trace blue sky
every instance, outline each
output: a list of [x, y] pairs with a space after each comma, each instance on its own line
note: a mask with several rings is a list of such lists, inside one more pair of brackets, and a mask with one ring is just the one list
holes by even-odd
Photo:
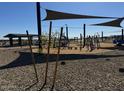
[[[8, 3], [4, 3], [0, 2], [0, 38], [9, 33], [25, 33], [26, 30], [29, 30], [29, 33], [36, 34], [37, 34], [37, 27], [36, 9], [36, 5], [34, 2], [22, 3], [24, 2], [18, 3], [12, 3], [14, 2]], [[59, 11], [70, 13], [88, 15], [102, 16], [119, 17], [123, 17], [124, 15], [124, 3], [116, 3], [118, 2], [112, 3], [105, 3], [101, 2], [101, 3], [92, 2], [88, 3], [84, 2], [79, 3], [73, 2], [75, 3], [67, 2], [61, 2], [57, 3], [51, 2], [41, 2], [41, 19], [44, 19], [46, 15], [45, 9], [49, 9]], [[53, 21], [53, 27], [52, 31], [54, 32], [56, 31], [60, 31], [60, 27], [65, 25], [66, 24], [70, 27], [79, 27], [78, 29], [74, 28], [69, 28], [69, 36], [71, 37], [75, 36], [79, 36], [79, 34], [83, 32], [83, 26], [82, 26], [84, 23], [87, 24], [86, 31], [87, 31], [87, 35], [91, 34], [92, 35], [98, 32], [101, 33], [101, 31], [104, 31], [105, 36], [106, 35], [121, 34], [121, 28], [111, 27], [93, 26], [89, 26], [87, 25], [92, 24], [104, 22], [112, 20], [113, 19], [76, 19], [72, 20], [68, 19], [70, 20], [59, 20]], [[49, 21], [42, 21], [42, 31], [44, 32], [48, 32], [49, 25]], [[124, 28], [123, 21], [121, 25], [122, 25]]]

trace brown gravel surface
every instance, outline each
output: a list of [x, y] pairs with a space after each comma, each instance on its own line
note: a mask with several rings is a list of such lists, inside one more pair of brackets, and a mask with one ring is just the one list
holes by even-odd
[[[96, 90], [101, 90], [105, 91], [107, 90], [111, 90], [115, 91], [124, 90], [124, 73], [120, 73], [118, 70], [120, 69], [118, 68], [124, 68], [124, 54], [123, 50], [121, 50], [115, 49], [113, 52], [113, 50], [96, 54], [94, 54], [94, 57], [90, 57], [86, 55], [85, 54], [85, 58], [81, 57], [79, 58], [81, 59], [71, 60], [65, 60], [63, 61], [67, 63], [65, 65], [61, 65], [60, 62], [62, 62], [61, 59], [58, 65], [57, 79], [56, 82], [54, 90], [59, 91], [69, 91], [69, 90], [73, 91], [78, 90], [82, 91], [87, 90], [87, 91]], [[1, 91], [8, 90], [30, 90], [34, 91], [36, 90], [40, 90], [44, 82], [45, 63], [43, 62], [36, 64], [36, 65], [38, 72], [38, 74], [39, 82], [37, 83], [33, 86], [29, 88], [29, 86], [30, 86], [35, 83], [35, 74], [33, 68], [32, 64], [20, 66], [15, 67], [11, 67], [2, 69], [0, 69], [0, 89]], [[7, 65], [13, 62], [20, 57], [20, 55], [19, 51], [26, 52], [28, 52], [28, 49], [23, 49], [17, 48], [19, 49], [1, 49], [0, 52], [0, 67]], [[48, 76], [47, 80], [48, 79], [47, 83], [42, 90], [47, 91], [49, 91], [51, 87], [53, 78], [53, 73], [54, 69], [55, 61], [53, 61], [49, 63]], [[31, 58], [26, 55], [27, 59], [21, 59], [17, 62], [22, 62], [20, 61], [26, 62], [31, 60]], [[36, 61], [40, 61], [42, 60], [38, 60]]]

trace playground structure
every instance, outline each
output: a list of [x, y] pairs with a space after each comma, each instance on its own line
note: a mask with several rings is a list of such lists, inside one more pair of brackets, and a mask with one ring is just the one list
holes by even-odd
[[[83, 34], [81, 33], [79, 33], [79, 37], [69, 38], [68, 29], [69, 28], [66, 23], [66, 34], [64, 34], [64, 29], [65, 28], [61, 27], [60, 32], [58, 37], [52, 37], [52, 21], [50, 21], [48, 37], [45, 38], [43, 42], [43, 40], [41, 28], [41, 22], [40, 7], [40, 3], [38, 2], [36, 3], [37, 9], [37, 16], [38, 32], [38, 36], [37, 34], [39, 45], [38, 43], [40, 53], [38, 54], [42, 53], [43, 49], [46, 48], [47, 50], [46, 62], [46, 66], [45, 73], [44, 82], [40, 90], [44, 89], [43, 88], [47, 83], [47, 78], [49, 61], [49, 57], [51, 49], [52, 48], [53, 48], [57, 49], [56, 60], [55, 66], [53, 74], [53, 80], [51, 88], [51, 90], [53, 90], [55, 85], [57, 72], [59, 59], [59, 55], [61, 51], [65, 49], [72, 50], [81, 50], [86, 47], [89, 52], [93, 51], [95, 49], [99, 49], [100, 47], [100, 43], [103, 42], [104, 42], [104, 36], [102, 31], [101, 37], [99, 34], [95, 34], [94, 36], [88, 35], [87, 37], [86, 32], [86, 24], [83, 24]], [[87, 18], [86, 16], [77, 15], [73, 15], [69, 14], [69, 17], [66, 16], [66, 12], [65, 14], [60, 12], [58, 12], [47, 10], [48, 15], [47, 16], [44, 20], [53, 20], [66, 19], [70, 19]], [[26, 30], [26, 35], [24, 36], [28, 38], [28, 45], [29, 45], [32, 58], [32, 62], [34, 69], [34, 70], [36, 77], [36, 83], [39, 82], [37, 71], [37, 69], [35, 65], [36, 64], [35, 61], [32, 49], [32, 42], [31, 38], [32, 36]], [[88, 16], [88, 18], [110, 18], [112, 17], [102, 17]], [[13, 45], [12, 40], [12, 38], [10, 38], [10, 44]], [[110, 21], [108, 26], [116, 26], [116, 24], [112, 25], [109, 24], [111, 23]], [[21, 45], [21, 40], [19, 37], [19, 45]], [[51, 15], [54, 13], [58, 14], [55, 16]], [[65, 15], [63, 19], [61, 15]], [[123, 31], [122, 33], [122, 41], [123, 39]], [[102, 25], [107, 25], [105, 24], [99, 24]], [[119, 41], [116, 42], [117, 45], [117, 42], [121, 42]], [[122, 21], [121, 19], [120, 23]], [[58, 16], [60, 17], [55, 17]], [[113, 24], [113, 21], [112, 22]]]
[[[73, 49], [73, 48], [74, 47], [70, 47], [71, 43], [68, 35], [68, 28], [66, 24], [66, 37], [63, 33], [63, 27], [61, 27], [60, 36], [58, 37], [54, 37], [53, 42], [53, 48], [58, 48], [58, 51], [56, 55], [57, 55], [56, 60], [54, 73], [53, 77], [53, 81], [52, 85], [51, 90], [53, 90], [55, 85], [56, 77], [58, 65], [59, 57], [61, 47], [63, 47], [63, 49], [67, 48], [69, 49]], [[83, 27], [84, 31], [83, 32], [83, 37], [81, 33], [80, 35], [80, 39], [77, 38], [77, 42], [76, 42], [79, 46], [80, 51], [86, 46], [89, 51], [89, 47], [91, 52], [93, 50], [96, 48], [98, 49], [100, 46], [100, 41], [101, 41], [103, 42], [103, 31], [102, 33], [101, 40], [99, 35], [89, 36], [86, 37], [86, 24], [84, 24]], [[64, 13], [55, 11], [47, 10], [46, 9], [47, 15], [47, 17], [43, 20], [51, 20], [66, 19], [70, 19], [87, 18], [112, 18], [110, 17], [98, 17], [93, 16], [77, 15]], [[42, 90], [42, 89], [46, 84], [47, 80], [48, 64], [51, 44], [51, 41], [52, 37], [51, 39], [52, 25], [52, 21], [50, 21], [49, 36], [47, 47], [47, 53], [46, 62], [45, 79], [44, 83], [40, 90]], [[40, 16], [41, 18], [40, 11], [40, 3], [37, 3], [37, 16], [38, 28], [39, 44], [39, 49], [43, 49], [42, 45], [41, 28], [41, 23], [40, 18], [41, 20]], [[116, 24], [118, 20], [118, 19], [110, 22], [109, 22], [101, 24], [100, 25], [117, 26], [121, 26], [117, 24]], [[78, 47], [75, 47], [74, 49], [78, 49]], [[121, 20], [119, 19], [120, 23], [122, 20], [121, 18]], [[75, 42], [75, 39], [74, 37], [74, 41], [71, 42]], [[79, 40], [79, 45], [78, 43]], [[66, 16], [67, 15], [69, 16]], [[112, 24], [114, 25], [111, 25]]]
[[122, 30], [122, 34], [121, 38], [115, 38], [117, 39], [113, 40], [113, 43], [117, 45], [118, 46], [122, 46], [120, 45], [124, 44], [123, 32], [123, 28]]

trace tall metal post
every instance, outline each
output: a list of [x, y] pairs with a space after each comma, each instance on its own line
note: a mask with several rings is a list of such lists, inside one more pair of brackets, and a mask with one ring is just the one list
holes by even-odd
[[47, 52], [46, 65], [45, 78], [45, 85], [47, 81], [48, 66], [49, 57], [50, 51], [51, 39], [52, 26], [52, 21], [50, 21], [49, 36], [48, 47]]
[[102, 43], [103, 41], [103, 32], [102, 30], [101, 39], [102, 37]]
[[83, 49], [85, 47], [86, 35], [86, 24], [84, 24], [83, 27], [84, 31], [83, 33], [84, 37], [83, 35], [84, 38], [83, 43]]
[[69, 48], [69, 43], [68, 32], [68, 27], [66, 23], [66, 34], [68, 45]]
[[38, 82], [38, 76], [36, 67], [35, 63], [36, 65], [34, 55], [32, 51], [31, 41], [31, 37], [29, 37], [29, 34], [27, 29], [26, 31], [28, 37], [28, 41], [30, 49], [32, 60], [33, 65], [34, 69], [37, 82]]
[[68, 27], [66, 23], [66, 35], [68, 41]]
[[53, 82], [51, 90], [53, 90], [55, 84], [57, 71], [58, 63], [59, 59], [60, 49], [61, 39], [63, 31], [63, 27], [61, 27], [61, 29], [59, 41], [58, 51], [57, 54], [55, 67], [53, 79]]
[[13, 38], [11, 37], [9, 38], [10, 44], [10, 46], [13, 46]]
[[80, 52], [82, 49], [82, 34], [80, 34]]
[[57, 47], [56, 46], [56, 37], [54, 37], [53, 48]]
[[46, 58], [46, 62], [45, 75], [45, 80], [43, 85], [39, 90], [39, 91], [43, 89], [47, 82], [47, 78], [48, 68], [49, 57], [50, 51], [51, 39], [52, 26], [52, 21], [50, 21], [49, 34], [49, 38], [48, 45]]
[[122, 40], [124, 40], [124, 37], [123, 39], [124, 32], [122, 28]]
[[36, 6], [37, 16], [37, 21], [38, 33], [39, 46], [39, 49], [43, 50], [42, 49], [42, 41], [41, 38], [42, 40], [41, 35], [41, 31], [42, 33], [41, 28], [41, 20], [40, 7], [40, 2], [36, 2]]
[[20, 36], [18, 39], [18, 45], [21, 46], [22, 45], [22, 41]]

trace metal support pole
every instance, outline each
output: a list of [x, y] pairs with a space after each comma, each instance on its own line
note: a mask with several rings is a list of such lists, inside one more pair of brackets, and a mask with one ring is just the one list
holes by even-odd
[[103, 43], [103, 30], [102, 32], [102, 36], [101, 34], [102, 41]]
[[21, 46], [22, 46], [22, 41], [20, 36], [18, 39], [18, 45]]
[[31, 45], [33, 45], [33, 37], [30, 37], [31, 41]]
[[31, 37], [30, 39], [29, 34], [27, 30], [26, 32], [28, 37], [28, 41], [30, 49], [32, 60], [33, 65], [36, 77], [37, 82], [38, 82], [38, 78], [37, 69], [36, 68], [34, 55], [32, 51], [31, 41]]
[[48, 66], [49, 57], [50, 51], [51, 39], [52, 24], [52, 21], [50, 21], [49, 36], [49, 39], [47, 52], [46, 61], [46, 65], [45, 78], [45, 85], [47, 81]]
[[43, 85], [39, 90], [39, 91], [43, 89], [46, 84], [47, 80], [48, 67], [49, 56], [50, 52], [51, 39], [52, 26], [52, 21], [50, 21], [49, 34], [49, 38], [47, 51], [46, 62], [45, 77], [45, 80]]
[[43, 51], [42, 50], [42, 41], [41, 38], [42, 40], [41, 34], [42, 30], [41, 32], [41, 20], [40, 7], [40, 2], [37, 2], [36, 5], [37, 17], [37, 21], [38, 33], [39, 46], [39, 50]]
[[68, 27], [66, 23], [66, 34], [68, 45], [69, 48], [69, 43], [68, 32]]
[[57, 54], [55, 67], [53, 79], [53, 84], [51, 90], [53, 90], [55, 84], [57, 71], [58, 63], [59, 59], [60, 49], [61, 39], [63, 31], [63, 27], [61, 27], [61, 30], [59, 42], [58, 50]]
[[85, 38], [86, 34], [86, 24], [83, 25], [84, 30], [83, 35], [84, 35], [83, 38], [84, 36], [83, 45], [83, 49], [85, 46], [86, 36]]
[[10, 44], [10, 46], [13, 46], [13, 38], [11, 37], [9, 38]]
[[124, 40], [124, 37], [123, 39], [124, 32], [122, 28], [122, 40]]
[[68, 41], [68, 27], [66, 23], [66, 35]]
[[80, 52], [82, 49], [82, 34], [80, 34]]
[[53, 44], [53, 48], [57, 47], [56, 46], [56, 38], [55, 36]]

